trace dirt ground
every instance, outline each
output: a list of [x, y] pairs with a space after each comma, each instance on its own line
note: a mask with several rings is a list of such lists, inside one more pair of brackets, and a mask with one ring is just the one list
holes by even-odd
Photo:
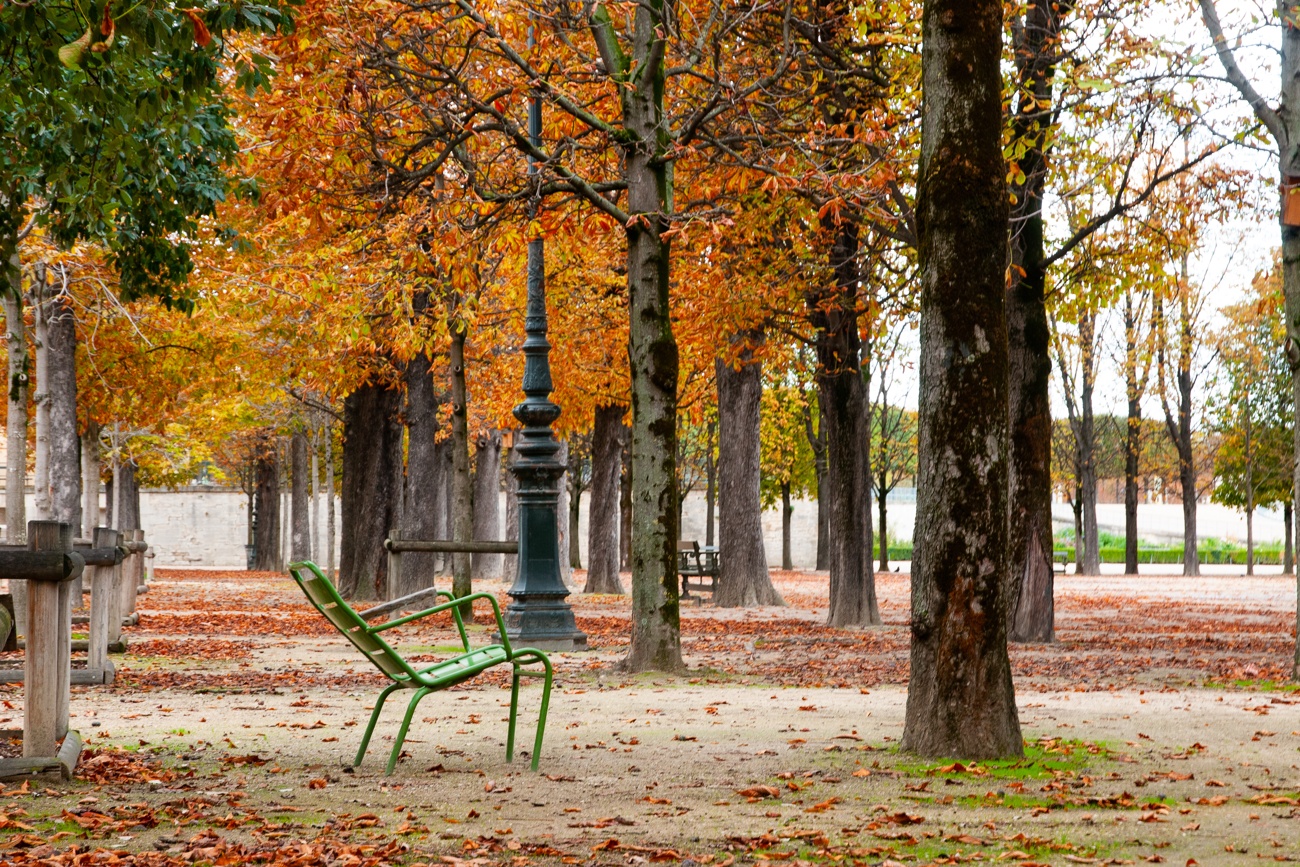
[[[853, 630], [827, 629], [825, 573], [773, 573], [788, 607], [737, 611], [690, 605], [683, 607], [684, 676], [624, 676], [613, 668], [626, 649], [627, 598], [572, 596], [592, 651], [555, 655], [557, 676], [539, 774], [526, 769], [541, 688], [527, 684], [521, 701], [520, 756], [507, 765], [504, 750], [509, 691], [500, 673], [423, 700], [395, 774], [382, 774], [405, 699], [393, 697], [361, 768], [348, 767], [383, 680], [310, 609], [289, 580], [269, 574], [162, 572], [144, 597], [113, 687], [74, 688], [72, 724], [89, 742], [76, 781], [11, 783], [0, 791], [0, 863], [285, 864], [691, 863], [1034, 864], [1112, 863], [1231, 864], [1300, 860], [1300, 694], [1283, 684], [1293, 649], [1296, 583], [1284, 577], [1057, 577], [1058, 643], [1011, 650], [1027, 758], [1003, 763], [922, 762], [899, 752], [907, 681], [907, 575], [878, 575], [884, 627]], [[397, 645], [413, 657], [434, 659], [453, 637], [444, 621], [403, 631]], [[0, 729], [21, 724], [21, 687], [0, 686]]]

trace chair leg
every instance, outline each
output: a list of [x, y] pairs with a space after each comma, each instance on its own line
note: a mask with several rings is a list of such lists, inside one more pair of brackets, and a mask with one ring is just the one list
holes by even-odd
[[518, 706], [518, 698], [521, 673], [517, 661], [513, 666], [510, 710], [508, 720], [508, 729], [506, 750], [507, 756], [507, 763], [513, 762], [513, 755], [516, 731], [516, 726]]
[[413, 714], [420, 700], [433, 691], [425, 686], [417, 690], [408, 707], [396, 739], [386, 770], [386, 775], [391, 775], [399, 758], [402, 746], [412, 720]]
[[396, 690], [404, 685], [399, 683], [394, 683], [385, 689], [378, 698], [354, 761], [353, 766], [358, 768], [361, 764], [386, 699]]
[[542, 700], [540, 707], [531, 767], [532, 771], [538, 771], [539, 761], [548, 710], [553, 678], [553, 666], [547, 657], [541, 657], [545, 668]]

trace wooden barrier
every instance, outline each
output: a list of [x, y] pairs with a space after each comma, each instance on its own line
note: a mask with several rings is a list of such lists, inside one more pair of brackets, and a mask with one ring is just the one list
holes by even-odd
[[[448, 539], [404, 539], [395, 529], [382, 544], [389, 553], [389, 585], [390, 593], [399, 589], [402, 584], [402, 554], [519, 554], [519, 542], [453, 542]], [[407, 594], [421, 599], [429, 596], [421, 590], [414, 594]]]
[[[388, 561], [388, 587], [394, 589], [401, 586], [402, 563], [400, 556], [404, 553], [491, 553], [518, 554], [518, 541], [479, 541], [457, 542], [449, 540], [419, 540], [403, 539], [395, 530], [385, 542]], [[396, 598], [362, 612], [362, 616], [368, 618], [432, 600], [437, 593], [432, 587]]]
[[[88, 641], [87, 671], [101, 673], [99, 683], [112, 683], [115, 674], [113, 666], [108, 657], [108, 646], [112, 632], [110, 619], [117, 611], [117, 581], [124, 552], [118, 545], [119, 532], [108, 528], [95, 528], [92, 555], [86, 557], [88, 565], [93, 563], [93, 575], [91, 585], [90, 625]], [[116, 630], [120, 637], [121, 621], [119, 616]]]
[[[71, 624], [67, 633], [69, 641], [69, 683], [79, 685], [99, 685], [113, 682], [116, 670], [107, 656], [109, 650], [123, 651], [120, 635], [121, 627], [120, 596], [117, 592], [119, 567], [127, 552], [116, 544], [120, 532], [98, 527], [95, 540], [91, 542], [80, 541], [71, 549], [82, 558], [83, 570], [78, 577], [90, 584], [91, 606], [89, 615], [70, 616], [70, 623], [90, 623], [90, 638], [83, 642], [71, 642]], [[32, 552], [10, 546], [0, 548], [0, 577], [6, 576], [15, 581], [24, 579], [24, 558], [30, 559]], [[25, 669], [1, 669], [0, 683], [25, 682]], [[86, 668], [71, 668], [71, 652], [83, 650], [88, 654]], [[77, 581], [73, 579], [68, 583], [69, 606], [71, 610]], [[118, 618], [115, 635], [109, 624], [115, 613]], [[27, 641], [14, 642], [15, 648], [26, 648]]]
[[34, 521], [28, 524], [28, 550], [0, 549], [0, 577], [27, 582], [27, 644], [24, 662], [23, 758], [0, 760], [0, 778], [56, 770], [69, 777], [80, 750], [81, 738], [69, 728], [72, 581], [84, 570], [84, 559], [72, 549], [72, 526], [60, 522]]

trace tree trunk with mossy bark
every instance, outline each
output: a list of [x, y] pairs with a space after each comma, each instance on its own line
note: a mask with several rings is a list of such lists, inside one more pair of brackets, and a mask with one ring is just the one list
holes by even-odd
[[588, 516], [588, 572], [584, 592], [621, 594], [625, 593], [619, 574], [620, 480], [624, 407], [606, 405], [596, 408], [592, 437], [592, 466]]
[[829, 262], [836, 282], [832, 288], [811, 290], [806, 300], [809, 319], [816, 331], [817, 371], [820, 429], [826, 444], [826, 479], [818, 494], [828, 505], [827, 536], [830, 595], [829, 626], [878, 625], [881, 621], [874, 584], [867, 405], [867, 394], [860, 370], [860, 341], [857, 317], [857, 296], [860, 279], [857, 262], [858, 234], [855, 226], [847, 222], [835, 227]]
[[400, 418], [401, 390], [389, 383], [372, 382], [355, 389], [344, 401], [341, 553], [338, 584], [341, 593], [348, 598], [365, 601], [387, 599], [389, 594], [387, 553], [383, 543], [397, 524], [397, 511], [402, 481], [402, 427]]
[[926, 0], [923, 13], [922, 80], [922, 136], [918, 186], [919, 255], [921, 291], [918, 497], [912, 572], [911, 668], [902, 747], [920, 755], [979, 759], [1022, 755], [1023, 749], [1006, 642], [1008, 410], [1008, 357], [1005, 303], [1009, 210], [1002, 142], [1002, 4], [996, 0]]
[[[773, 586], [768, 572], [762, 530], [760, 412], [762, 388], [762, 368], [747, 345], [734, 365], [722, 360], [716, 362], [719, 428], [726, 433], [719, 441], [718, 475], [719, 491], [719, 548], [723, 553], [714, 602], [720, 607], [747, 607], [763, 605], [783, 605], [784, 601]], [[761, 339], [761, 334], [749, 334], [739, 338], [751, 342]]]

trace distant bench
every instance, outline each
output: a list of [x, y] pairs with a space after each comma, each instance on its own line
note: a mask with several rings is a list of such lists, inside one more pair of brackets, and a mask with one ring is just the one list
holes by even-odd
[[[692, 590], [714, 594], [718, 575], [720, 570], [720, 551], [715, 547], [701, 547], [696, 540], [678, 542], [678, 570], [681, 580], [681, 598], [689, 598]], [[706, 585], [704, 579], [709, 580]]]

